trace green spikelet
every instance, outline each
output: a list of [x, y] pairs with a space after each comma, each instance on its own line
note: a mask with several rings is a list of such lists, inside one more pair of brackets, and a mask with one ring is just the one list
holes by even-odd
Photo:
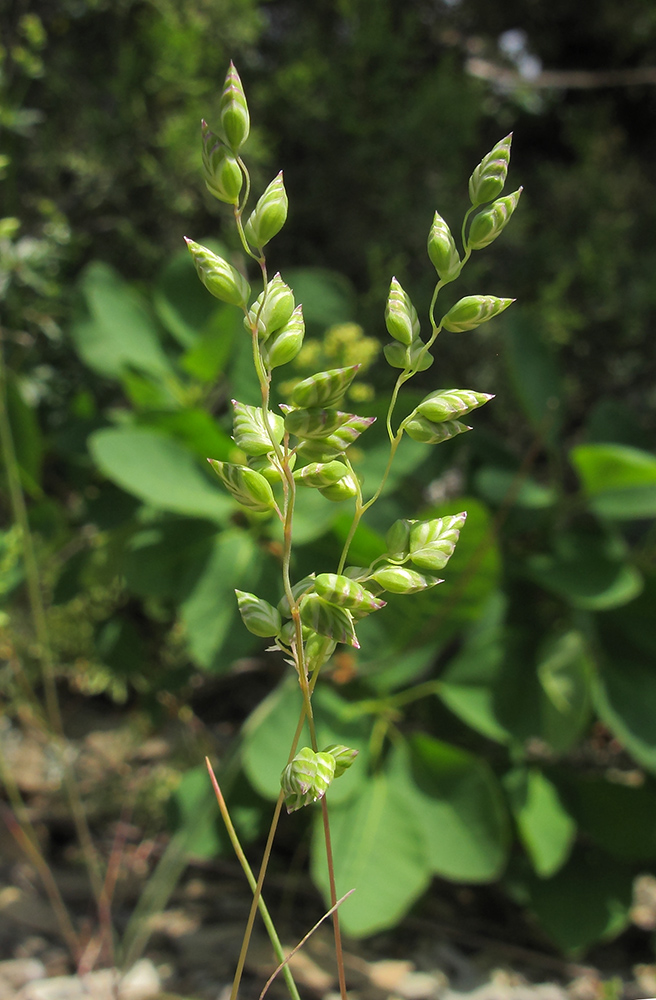
[[281, 628], [282, 624], [280, 613], [264, 600], [251, 593], [236, 590], [239, 611], [246, 628], [255, 635], [262, 637], [271, 637], [277, 635]]
[[212, 459], [208, 459], [210, 464], [234, 499], [244, 507], [254, 512], [264, 513], [273, 511], [277, 509], [271, 486], [261, 474], [248, 467], [227, 463]]
[[476, 392], [472, 390], [453, 389], [433, 392], [426, 396], [417, 407], [415, 412], [436, 423], [448, 420], [458, 419], [491, 400], [495, 397], [489, 394]]
[[336, 761], [331, 753], [315, 752], [308, 746], [300, 749], [295, 757], [284, 769], [281, 778], [281, 783], [286, 809], [290, 813], [323, 798], [335, 775]]
[[435, 268], [440, 279], [445, 282], [453, 281], [460, 273], [461, 261], [452, 234], [446, 222], [436, 211], [429, 233], [427, 246], [429, 257]]
[[359, 751], [340, 744], [332, 744], [324, 748], [324, 753], [328, 753], [332, 755], [335, 761], [335, 768], [334, 777], [338, 779], [346, 770], [350, 768], [358, 754]]
[[460, 299], [443, 318], [442, 323], [445, 330], [452, 332], [461, 332], [474, 329], [501, 313], [511, 305], [514, 299], [505, 299], [489, 295], [472, 295]]
[[400, 566], [389, 565], [380, 568], [373, 573], [371, 578], [382, 587], [391, 593], [404, 595], [416, 593], [432, 587], [445, 581], [431, 576], [425, 576], [414, 571]]
[[418, 442], [428, 444], [437, 444], [470, 430], [470, 427], [458, 421], [452, 420], [436, 423], [419, 414], [411, 416], [404, 424], [404, 428], [409, 437]]
[[359, 644], [355, 633], [353, 619], [349, 611], [341, 607], [332, 604], [321, 597], [316, 593], [309, 593], [301, 600], [300, 607], [301, 620], [307, 627], [320, 634], [339, 642], [359, 648]]
[[417, 523], [412, 528], [410, 534], [410, 557], [413, 564], [423, 570], [437, 571], [444, 568], [454, 552], [460, 533], [467, 516], [466, 511], [458, 514]]
[[288, 199], [284, 185], [282, 170], [268, 186], [258, 201], [256, 207], [247, 221], [244, 232], [247, 240], [255, 247], [262, 248], [281, 230], [287, 218], [288, 206]]
[[223, 302], [245, 308], [250, 294], [250, 286], [244, 277], [226, 261], [207, 248], [185, 237], [185, 242], [194, 262], [199, 278], [211, 294]]
[[409, 297], [395, 277], [393, 277], [391, 283], [385, 310], [385, 320], [387, 329], [391, 337], [402, 344], [408, 346], [417, 341], [420, 334], [420, 325], [417, 313]]
[[338, 406], [361, 365], [354, 365], [349, 367], [335, 369], [318, 373], [302, 381], [295, 386], [291, 395], [291, 402], [295, 407], [304, 408], [329, 408]]
[[492, 243], [506, 227], [517, 205], [522, 192], [522, 187], [513, 193], [495, 201], [491, 206], [476, 215], [472, 221], [467, 240], [467, 245], [473, 250], [483, 249]]
[[331, 573], [324, 573], [317, 576], [315, 582], [316, 593], [331, 603], [350, 610], [364, 610], [371, 612], [378, 610], [385, 606], [385, 602], [378, 599], [358, 583], [343, 575]]
[[512, 139], [512, 132], [494, 146], [492, 150], [486, 155], [472, 173], [469, 182], [469, 193], [471, 202], [474, 207], [491, 202], [500, 195], [505, 185], [510, 158], [510, 154]]
[[225, 138], [232, 151], [236, 153], [248, 137], [250, 129], [250, 117], [246, 99], [239, 75], [233, 63], [231, 62], [225, 81], [220, 103], [220, 112], [221, 124]]
[[[233, 438], [237, 446], [249, 456], [264, 456], [274, 449], [266, 427], [262, 408], [247, 405], [233, 399], [232, 402], [234, 414], [233, 421]], [[279, 415], [268, 412], [268, 420], [276, 443], [281, 443], [284, 433], [284, 419]]]

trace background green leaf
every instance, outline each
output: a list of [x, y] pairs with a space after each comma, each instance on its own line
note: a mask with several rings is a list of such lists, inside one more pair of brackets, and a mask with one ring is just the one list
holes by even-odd
[[108, 428], [93, 433], [89, 439], [89, 449], [94, 460], [105, 475], [123, 489], [159, 509], [196, 517], [205, 517], [223, 524], [233, 508], [233, 502], [203, 472], [197, 459], [180, 444], [158, 432], [136, 427], [124, 427], [119, 429]]
[[636, 448], [615, 444], [590, 444], [574, 447], [570, 453], [571, 460], [580, 478], [593, 510], [602, 517], [621, 520], [637, 518], [650, 518], [656, 516], [656, 456]]

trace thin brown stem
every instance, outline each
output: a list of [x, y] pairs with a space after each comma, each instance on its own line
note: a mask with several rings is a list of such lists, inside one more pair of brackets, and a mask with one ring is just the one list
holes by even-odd
[[0, 768], [4, 785], [13, 808], [13, 813], [5, 806], [2, 811], [5, 823], [10, 833], [25, 855], [31, 862], [38, 873], [55, 915], [62, 937], [76, 963], [82, 954], [82, 946], [51, 870], [40, 849], [37, 837], [22, 800], [20, 793], [7, 768], [3, 764]]
[[[254, 894], [254, 900], [257, 894], [257, 907], [261, 914], [277, 957], [280, 963], [279, 969], [283, 968], [288, 987], [293, 1000], [301, 1000], [291, 972], [287, 966], [281, 943], [261, 893], [257, 893], [257, 886], [254, 876], [239, 840], [218, 782], [208, 757], [205, 761], [223, 820], [234, 850]], [[243, 961], [238, 966], [239, 979], [235, 973], [231, 995], [236, 1000], [243, 967]], [[242, 945], [243, 959], [244, 961], [246, 954]], [[278, 799], [282, 805], [282, 795]]]
[[301, 940], [287, 955], [284, 960], [271, 975], [260, 994], [259, 1000], [263, 1000], [269, 988], [274, 981], [276, 977], [293, 957], [308, 940], [311, 936], [328, 917], [332, 915], [336, 910], [356, 889], [351, 889], [340, 898], [335, 905], [326, 912], [304, 936]]
[[[239, 955], [231, 992], [231, 1000], [236, 1000], [253, 929], [255, 917], [257, 912], [274, 840], [284, 800], [282, 790], [275, 807], [259, 872], [257, 881], [253, 890], [253, 897]], [[304, 703], [299, 719], [288, 757], [288, 764], [293, 759], [301, 736], [306, 716]]]
[[321, 801], [324, 836], [328, 869], [333, 926], [340, 993], [341, 1000], [347, 1000], [345, 972], [341, 935], [337, 905], [337, 898], [332, 848], [327, 803], [324, 795]]

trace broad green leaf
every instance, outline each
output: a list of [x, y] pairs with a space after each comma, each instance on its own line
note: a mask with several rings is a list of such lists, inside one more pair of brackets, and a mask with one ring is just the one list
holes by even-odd
[[575, 956], [582, 953], [587, 947], [601, 940], [609, 940], [621, 933], [629, 923], [632, 896], [633, 870], [595, 851], [579, 849], [574, 852], [568, 863], [549, 879], [541, 879], [536, 876], [529, 880], [529, 908], [534, 912], [543, 928], [558, 947], [567, 953]]
[[603, 625], [604, 629], [610, 629], [612, 633], [622, 633], [630, 643], [640, 648], [644, 654], [656, 660], [656, 630], [654, 626], [654, 609], [656, 605], [656, 573], [652, 573], [645, 577], [644, 589], [633, 601], [617, 610], [613, 610], [600, 615], [597, 620]]
[[327, 800], [330, 806], [337, 805], [356, 795], [361, 794], [364, 787], [368, 782], [369, 746], [372, 722], [370, 716], [354, 715], [353, 706], [343, 698], [331, 687], [320, 683], [317, 688], [313, 700], [319, 750], [323, 750], [327, 745], [340, 744], [358, 750], [358, 755], [350, 768], [342, 775], [333, 781], [327, 795]]
[[572, 630], [549, 642], [537, 664], [537, 674], [543, 694], [540, 707], [541, 723], [540, 735], [556, 753], [566, 753], [577, 743], [590, 721], [591, 709], [591, 694], [592, 662], [584, 637], [580, 632]]
[[563, 786], [568, 808], [577, 821], [581, 830], [593, 843], [619, 860], [630, 862], [653, 862], [656, 858], [656, 788], [653, 781], [649, 780], [636, 788], [612, 782], [599, 776], [580, 775], [567, 770], [559, 779]]
[[[302, 701], [299, 685], [295, 675], [290, 675], [251, 714], [242, 731], [242, 758], [244, 769], [253, 787], [266, 798], [276, 799], [280, 791], [280, 777], [287, 760], [293, 736], [300, 716]], [[359, 754], [354, 763], [346, 772], [332, 783], [328, 793], [329, 804], [338, 804], [360, 792], [367, 779], [368, 743], [371, 725], [368, 717], [354, 715], [350, 705], [328, 686], [320, 684], [313, 698], [313, 702], [319, 751], [331, 744], [342, 744], [358, 750]], [[306, 727], [301, 741], [309, 745], [309, 735]]]
[[537, 767], [518, 768], [506, 775], [504, 782], [522, 842], [530, 858], [536, 874], [542, 877], [550, 877], [562, 867], [570, 853], [576, 832], [576, 823], [561, 801], [557, 788]]
[[653, 658], [646, 656], [643, 650], [633, 645], [621, 635], [604, 630], [601, 634], [597, 657], [597, 668], [592, 690], [594, 705], [601, 719], [639, 764], [656, 774], [656, 674], [653, 667]]
[[184, 394], [184, 390], [179, 381], [172, 375], [163, 380], [160, 376], [141, 372], [131, 368], [126, 368], [120, 373], [120, 378], [125, 394], [135, 411], [147, 412], [152, 410], [171, 411], [179, 410]]
[[590, 610], [603, 610], [622, 606], [635, 598], [642, 588], [642, 576], [636, 568], [626, 561], [625, 546], [619, 538], [580, 532], [563, 532], [556, 537], [556, 553], [552, 555], [535, 555], [527, 558], [527, 566], [530, 577], [542, 586], [568, 601], [575, 607]]
[[284, 279], [293, 288], [296, 300], [303, 304], [303, 314], [307, 325], [315, 324], [324, 328], [334, 324], [347, 322], [353, 317], [355, 310], [355, 298], [352, 286], [344, 276], [336, 272], [314, 268], [299, 268], [285, 271]]
[[155, 523], [145, 526], [131, 537], [128, 543], [123, 568], [128, 589], [142, 596], [153, 596], [178, 602], [186, 596], [201, 573], [214, 547], [217, 526], [213, 522], [163, 515]]
[[204, 475], [199, 463], [191, 453], [175, 441], [155, 431], [129, 426], [116, 429], [112, 428], [103, 429], [92, 434], [89, 439], [89, 448], [93, 458], [103, 474], [123, 489], [157, 508], [196, 517], [201, 517], [224, 523], [233, 509], [233, 503]]
[[[290, 674], [253, 711], [242, 728], [242, 761], [245, 773], [255, 790], [265, 798], [276, 800], [279, 794], [281, 773], [288, 762], [289, 753], [302, 708], [302, 697], [297, 678]], [[310, 742], [305, 732], [301, 744]]]
[[228, 367], [233, 355], [236, 341], [241, 345], [250, 348], [250, 339], [244, 330], [242, 313], [234, 307], [227, 305], [220, 305], [216, 309], [216, 301], [206, 294], [206, 290], [200, 285], [194, 271], [194, 276], [201, 292], [215, 307], [207, 321], [199, 330], [193, 344], [181, 358], [180, 365], [192, 377], [203, 383], [212, 383]]
[[505, 328], [508, 336], [504, 339], [507, 362], [517, 396], [533, 427], [550, 441], [556, 440], [564, 415], [564, 389], [556, 358], [542, 331], [542, 318], [530, 309], [519, 306], [507, 313]]
[[455, 881], [472, 882], [489, 882], [499, 877], [506, 863], [510, 839], [509, 820], [500, 786], [488, 764], [480, 758], [461, 749], [419, 733], [410, 741], [410, 755], [407, 763], [399, 753], [394, 760], [395, 773], [406, 786], [427, 839], [429, 861], [433, 873]]
[[[340, 908], [340, 922], [347, 933], [356, 937], [366, 936], [395, 925], [428, 886], [431, 875], [424, 832], [410, 800], [402, 778], [391, 772], [384, 772], [371, 777], [361, 793], [330, 809], [331, 836], [338, 898], [351, 889], [357, 890]], [[329, 900], [329, 886], [321, 818], [319, 814], [315, 818], [311, 864], [312, 878]]]
[[650, 518], [656, 516], [656, 456], [646, 451], [618, 444], [590, 444], [577, 446], [570, 453], [570, 458], [579, 476], [592, 508], [599, 516], [621, 520], [637, 518]]
[[493, 466], [482, 467], [475, 477], [475, 485], [477, 490], [488, 501], [495, 505], [500, 505], [512, 497], [513, 505], [532, 510], [539, 510], [553, 506], [557, 498], [554, 490], [537, 482], [533, 479], [526, 476], [518, 478], [514, 471]]
[[226, 673], [235, 659], [246, 655], [261, 642], [243, 627], [234, 590], [239, 589], [256, 591], [262, 570], [263, 555], [249, 533], [238, 529], [228, 529], [217, 535], [211, 553], [198, 579], [181, 606], [181, 616], [185, 629], [190, 653], [197, 664], [215, 673]]
[[217, 423], [207, 411], [193, 408], [172, 412], [156, 412], [143, 415], [138, 422], [143, 426], [152, 427], [179, 441], [195, 454], [204, 459], [210, 458], [227, 461], [234, 456], [235, 446], [229, 435], [219, 427]]
[[117, 378], [129, 367], [158, 376], [164, 376], [171, 372], [170, 364], [161, 346], [157, 329], [144, 303], [137, 293], [106, 264], [92, 261], [83, 272], [79, 285], [87, 310], [87, 315], [73, 323], [70, 332], [78, 354], [87, 365], [100, 375]]
[[481, 614], [479, 621], [467, 632], [462, 648], [449, 662], [440, 679], [438, 695], [445, 705], [466, 724], [489, 738], [501, 743], [510, 742], [511, 734], [500, 721], [497, 714], [494, 695], [496, 686], [501, 675], [505, 653], [504, 632], [505, 600], [501, 592], [496, 592], [490, 597]]

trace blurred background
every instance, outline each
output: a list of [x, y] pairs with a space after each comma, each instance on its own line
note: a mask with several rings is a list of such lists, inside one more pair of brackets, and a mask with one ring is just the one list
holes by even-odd
[[[200, 119], [216, 130], [223, 81], [231, 58], [240, 70], [253, 126], [244, 154], [258, 195], [281, 168], [290, 200], [289, 222], [269, 247], [270, 271], [280, 270], [304, 305], [308, 331], [303, 353], [280, 377], [290, 379], [360, 360], [366, 368], [349, 406], [382, 417], [395, 376], [383, 360], [384, 306], [393, 274], [425, 317], [435, 278], [424, 247], [435, 209], [459, 231], [471, 170], [500, 138], [514, 132], [508, 191], [525, 187], [518, 210], [497, 244], [473, 256], [457, 291], [517, 298], [517, 304], [480, 332], [439, 338], [435, 363], [400, 401], [407, 411], [431, 388], [460, 386], [497, 394], [474, 418], [474, 431], [434, 449], [407, 443], [388, 489], [354, 546], [353, 562], [375, 558], [395, 517], [470, 512], [444, 586], [415, 600], [399, 598], [362, 629], [362, 651], [337, 653], [317, 694], [322, 731], [361, 749], [360, 774], [335, 793], [336, 839], [361, 825], [375, 783], [387, 779], [390, 841], [373, 837], [366, 887], [343, 907], [346, 932], [361, 938], [394, 925], [410, 911], [480, 922], [496, 906], [495, 932], [545, 951], [578, 955], [618, 934], [631, 954], [650, 963], [656, 854], [656, 628], [656, 349], [656, 7], [648, 0], [548, 0], [313, 0], [7, 0], [0, 14], [0, 315], [3, 361], [0, 577], [4, 779], [42, 821], [43, 855], [58, 857], [51, 829], [61, 781], [47, 777], [47, 675], [54, 679], [91, 826], [101, 841], [129, 800], [132, 837], [164, 852], [175, 843], [178, 875], [187, 859], [229, 857], [199, 767], [206, 752], [221, 760], [238, 828], [257, 856], [297, 708], [281, 662], [241, 626], [233, 596], [235, 587], [278, 601], [277, 540], [260, 521], [247, 521], [206, 472], [205, 457], [235, 461], [228, 401], [258, 402], [238, 312], [206, 295], [184, 250], [183, 236], [216, 246], [236, 264], [241, 260], [229, 213], [206, 193], [201, 175]], [[295, 573], [324, 569], [349, 527], [349, 505], [304, 502], [299, 512]], [[282, 833], [282, 855], [326, 883], [302, 816]], [[374, 485], [386, 459], [384, 426], [363, 449], [359, 470]], [[398, 819], [411, 772], [414, 822]], [[457, 895], [464, 884], [485, 886], [484, 895]], [[396, 858], [413, 856], [412, 872], [396, 870]], [[352, 874], [344, 841], [344, 890]], [[92, 755], [114, 733], [111, 753]], [[380, 879], [393, 890], [382, 908]]]

